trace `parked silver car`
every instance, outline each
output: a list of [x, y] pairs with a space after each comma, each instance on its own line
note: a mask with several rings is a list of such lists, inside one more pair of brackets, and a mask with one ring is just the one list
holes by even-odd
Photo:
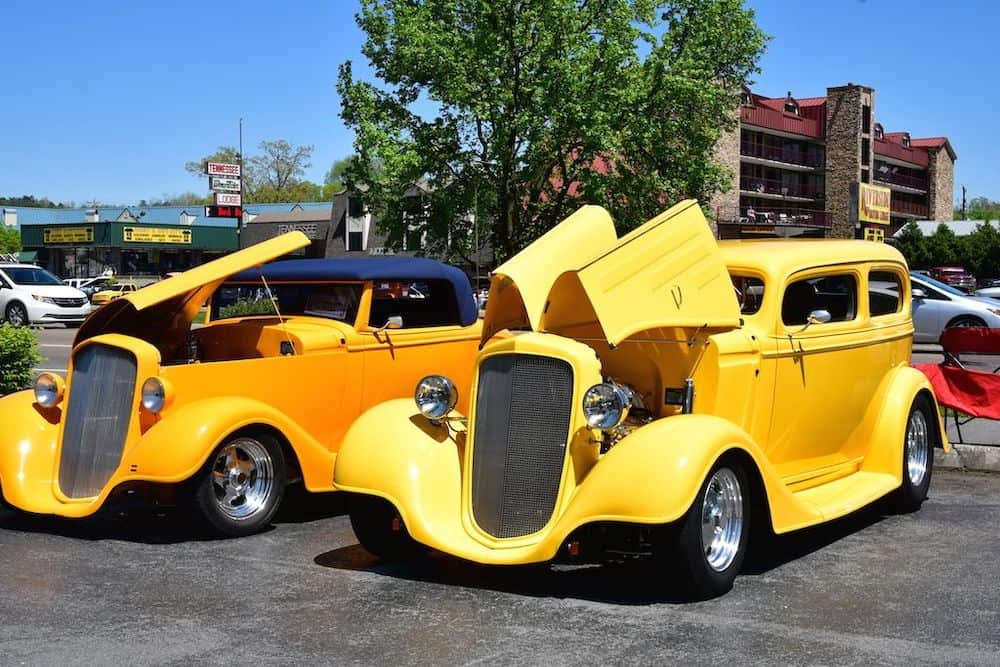
[[994, 299], [969, 295], [951, 286], [926, 276], [910, 273], [913, 292], [913, 320], [915, 329], [914, 342], [933, 343], [938, 342], [943, 329], [951, 327], [979, 327], [1000, 328], [1000, 302]]

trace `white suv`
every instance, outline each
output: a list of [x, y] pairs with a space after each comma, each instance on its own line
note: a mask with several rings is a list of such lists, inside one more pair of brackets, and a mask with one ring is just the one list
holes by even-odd
[[92, 308], [86, 295], [79, 290], [66, 285], [46, 270], [30, 264], [0, 264], [0, 319], [16, 326], [46, 323], [63, 323], [69, 325], [79, 325], [90, 313]]

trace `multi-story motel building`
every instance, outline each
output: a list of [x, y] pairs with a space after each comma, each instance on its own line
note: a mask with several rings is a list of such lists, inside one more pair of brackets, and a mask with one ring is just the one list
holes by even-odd
[[[827, 89], [827, 96], [799, 99], [793, 97], [767, 98], [744, 89], [742, 96], [738, 128], [724, 134], [716, 148], [717, 159], [735, 174], [729, 191], [716, 196], [712, 202], [720, 238], [764, 236], [799, 236], [857, 238], [889, 236], [910, 220], [949, 221], [953, 216], [953, 192], [955, 152], [946, 137], [914, 138], [907, 132], [887, 132], [875, 118], [875, 90], [865, 86], [851, 84]], [[875, 203], [876, 215], [863, 202]]]

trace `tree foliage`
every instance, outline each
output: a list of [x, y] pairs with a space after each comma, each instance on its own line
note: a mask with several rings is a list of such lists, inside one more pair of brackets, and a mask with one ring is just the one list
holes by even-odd
[[19, 206], [28, 207], [53, 208], [63, 208], [73, 205], [64, 203], [55, 203], [45, 197], [37, 198], [31, 195], [23, 195], [19, 197], [0, 197], [0, 206], [11, 206], [15, 207]]
[[18, 230], [11, 228], [0, 227], [0, 253], [16, 253], [22, 251], [22, 246], [20, 234]]
[[[331, 198], [326, 196], [328, 189], [304, 179], [305, 172], [311, 165], [312, 146], [295, 146], [284, 140], [263, 140], [258, 147], [260, 154], [245, 156], [242, 172], [244, 194], [247, 201], [255, 202], [322, 201]], [[196, 161], [186, 162], [185, 169], [191, 174], [201, 178], [205, 177], [207, 162], [240, 163], [239, 151], [231, 146], [219, 146], [215, 152]]]
[[[338, 82], [344, 122], [356, 133], [356, 155], [346, 176], [369, 187], [368, 200], [395, 245], [416, 227], [435, 253], [468, 255], [471, 234], [461, 212], [475, 209], [488, 222], [497, 259], [507, 257], [585, 202], [607, 206], [623, 229], [631, 228], [684, 196], [706, 201], [728, 176], [710, 157], [721, 130], [734, 127], [740, 89], [754, 71], [767, 39], [739, 0], [364, 0], [356, 20], [368, 37], [362, 49], [380, 81], [377, 85], [355, 77], [350, 60], [341, 66]], [[399, 194], [415, 183], [426, 183], [426, 200], [419, 213], [407, 212]]]
[[37, 339], [32, 331], [26, 327], [15, 327], [3, 322], [0, 326], [0, 396], [30, 387], [34, 376], [33, 369], [41, 359], [38, 349]]
[[996, 226], [986, 223], [978, 224], [972, 233], [963, 237], [958, 236], [946, 225], [942, 224], [929, 236], [925, 236], [915, 222], [911, 222], [903, 230], [897, 240], [897, 246], [906, 258], [911, 268], [928, 269], [937, 266], [959, 265], [965, 268], [978, 278], [1000, 277], [1000, 231]]

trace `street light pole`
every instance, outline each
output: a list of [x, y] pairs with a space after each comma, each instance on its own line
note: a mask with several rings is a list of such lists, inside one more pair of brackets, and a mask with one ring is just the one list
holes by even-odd
[[242, 229], [245, 213], [245, 208], [246, 202], [244, 196], [244, 190], [243, 186], [244, 172], [243, 141], [243, 119], [241, 116], [239, 119], [239, 143], [238, 141], [240, 175], [239, 178], [239, 189], [241, 209], [241, 214], [237, 222], [237, 237], [238, 241], [237, 245], [238, 249], [242, 249]]

